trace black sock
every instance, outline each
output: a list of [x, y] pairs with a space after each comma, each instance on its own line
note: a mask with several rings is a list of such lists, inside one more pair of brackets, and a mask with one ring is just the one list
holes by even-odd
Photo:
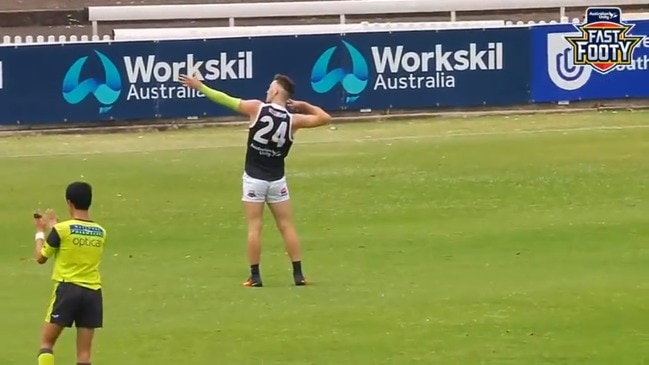
[[293, 274], [296, 275], [302, 275], [301, 261], [294, 261], [293, 263], [292, 261], [293, 269]]
[[256, 265], [251, 265], [250, 268], [251, 272], [251, 276], [254, 278], [259, 278], [260, 276], [259, 264], [254, 264]]

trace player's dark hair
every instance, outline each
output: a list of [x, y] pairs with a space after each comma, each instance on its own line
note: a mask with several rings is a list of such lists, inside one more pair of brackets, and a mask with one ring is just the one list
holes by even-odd
[[73, 205], [75, 209], [80, 210], [89, 210], [92, 202], [92, 189], [91, 185], [85, 182], [74, 182], [69, 184], [66, 190], [66, 199]]
[[280, 74], [276, 74], [278, 75], [275, 75], [274, 80], [275, 81], [287, 92], [289, 98], [292, 97], [295, 91], [295, 85], [294, 83], [288, 76]]

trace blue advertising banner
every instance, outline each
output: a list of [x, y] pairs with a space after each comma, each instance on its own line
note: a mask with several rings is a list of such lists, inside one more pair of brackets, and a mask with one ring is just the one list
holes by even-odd
[[[630, 64], [615, 66], [613, 70], [605, 74], [600, 73], [588, 65], [574, 65], [573, 46], [564, 36], [580, 36], [581, 34], [573, 25], [539, 25], [532, 28], [533, 59], [532, 90], [532, 102], [547, 102], [616, 99], [649, 97], [649, 42], [649, 38], [645, 37], [637, 45], [633, 53]], [[649, 21], [635, 21], [628, 24], [636, 24], [628, 34], [643, 36], [649, 35]]]
[[313, 65], [310, 76], [314, 101], [319, 93], [321, 102], [332, 108], [336, 103], [345, 109], [427, 108], [441, 106], [501, 105], [527, 103], [529, 99], [531, 55], [528, 28], [508, 28], [510, 29], [451, 30], [435, 32], [423, 31], [384, 33], [352, 33], [331, 41], [327, 46], [319, 49], [317, 58], [310, 53], [301, 58]]
[[210, 116], [214, 117], [232, 115], [231, 111], [209, 101], [199, 92], [182, 87], [177, 81], [180, 74], [195, 74], [208, 85], [238, 97], [264, 99], [266, 90], [274, 75], [280, 73], [290, 76], [296, 84], [296, 98], [310, 101], [332, 111], [338, 110], [431, 108], [441, 106], [509, 105], [529, 102], [532, 50], [529, 40], [530, 28], [507, 28], [503, 29], [486, 29], [381, 33], [333, 34], [321, 35], [151, 42], [86, 43], [9, 47], [0, 47], [0, 124], [38, 124]]
[[177, 83], [179, 74], [194, 73], [204, 79], [206, 83], [215, 83], [232, 93], [248, 97], [263, 95], [263, 87], [253, 69], [254, 55], [247, 44], [237, 44], [237, 40], [228, 39], [210, 42], [140, 42], [77, 44], [37, 46], [0, 47], [0, 59], [3, 63], [4, 76], [3, 87], [0, 91], [0, 124], [30, 124], [111, 120], [125, 120], [188, 116], [223, 116], [231, 113], [206, 100], [202, 94], [183, 87]]

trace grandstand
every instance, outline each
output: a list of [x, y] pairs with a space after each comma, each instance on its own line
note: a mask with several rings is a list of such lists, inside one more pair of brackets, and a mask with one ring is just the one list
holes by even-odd
[[[7, 0], [0, 2], [0, 27], [3, 35], [12, 37], [19, 36], [70, 36], [74, 35], [78, 37], [92, 34], [91, 23], [88, 18], [88, 8], [96, 6], [121, 5], [158, 5], [181, 4], [252, 3], [260, 1], [248, 0], [189, 0], [185, 1], [175, 0], [140, 0], [136, 1], [80, 0]], [[523, 10], [514, 8], [506, 10], [488, 11], [481, 10], [458, 12], [457, 20], [463, 21], [486, 20], [500, 20], [514, 22], [521, 22], [559, 20], [557, 9], [528, 8]], [[121, 22], [100, 24], [97, 32], [99, 36], [112, 35], [114, 28], [165, 27], [211, 27], [228, 25], [228, 19], [193, 20], [179, 20], [144, 22]], [[383, 14], [367, 16], [348, 16], [349, 22], [391, 22], [448, 21], [448, 13], [432, 13], [418, 14]], [[241, 19], [236, 25], [280, 25], [291, 24], [338, 23], [338, 16], [311, 16], [309, 17], [265, 18]], [[570, 19], [583, 16], [584, 7], [567, 7], [565, 15]], [[626, 11], [643, 11], [649, 9], [647, 3], [639, 5], [625, 5], [621, 8]], [[266, 0], [263, 2], [291, 2], [296, 0]]]

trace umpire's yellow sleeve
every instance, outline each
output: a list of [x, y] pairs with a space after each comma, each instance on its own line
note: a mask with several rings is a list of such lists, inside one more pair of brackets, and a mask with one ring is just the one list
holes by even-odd
[[61, 243], [61, 239], [56, 228], [52, 228], [50, 233], [47, 238], [47, 239], [42, 248], [41, 251], [42, 256], [49, 258], [53, 257], [56, 253]]

